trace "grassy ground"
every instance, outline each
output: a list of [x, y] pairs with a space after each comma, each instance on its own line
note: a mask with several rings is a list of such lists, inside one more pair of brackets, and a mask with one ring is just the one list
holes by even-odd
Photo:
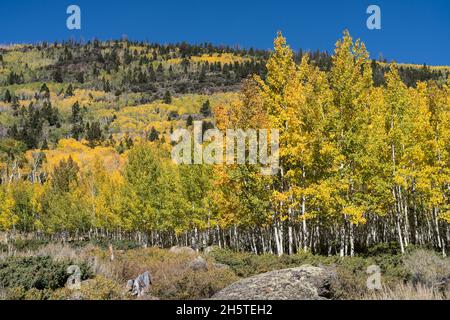
[[[364, 255], [356, 257], [326, 257], [304, 253], [288, 256], [262, 255], [258, 256], [248, 253], [238, 253], [217, 248], [208, 255], [204, 255], [206, 262], [204, 268], [192, 268], [191, 262], [196, 258], [198, 254], [180, 253], [173, 253], [166, 249], [152, 248], [139, 248], [132, 242], [114, 243], [114, 260], [112, 261], [106, 242], [58, 244], [41, 241], [18, 241], [8, 248], [0, 244], [0, 277], [0, 299], [133, 299], [125, 290], [125, 283], [142, 272], [150, 271], [153, 279], [153, 284], [146, 299], [206, 299], [225, 287], [241, 278], [273, 270], [299, 266], [305, 264], [325, 267], [335, 274], [332, 290], [334, 294], [334, 299], [450, 299], [450, 289], [443, 284], [450, 279], [450, 259], [442, 259], [435, 252], [418, 248], [410, 248], [406, 255], [399, 255], [392, 246], [379, 246]], [[81, 270], [82, 284], [81, 289], [76, 291], [65, 288], [67, 277], [66, 268], [73, 264], [79, 265]], [[382, 289], [374, 291], [368, 290], [366, 284], [368, 276], [367, 269], [371, 265], [380, 266]]]

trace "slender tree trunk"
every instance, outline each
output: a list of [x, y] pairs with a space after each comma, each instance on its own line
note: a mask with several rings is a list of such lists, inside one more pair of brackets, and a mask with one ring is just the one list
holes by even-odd
[[340, 256], [343, 257], [345, 256], [345, 227], [343, 223], [340, 229]]
[[282, 256], [283, 255], [282, 244], [280, 240], [280, 231], [277, 225], [277, 222], [275, 222], [274, 227], [274, 238], [276, 246], [278, 256]]
[[289, 224], [288, 229], [288, 251], [289, 255], [292, 255], [294, 253], [293, 248], [293, 231], [292, 226], [293, 225]]
[[354, 226], [351, 222], [350, 225], [350, 230], [349, 234], [350, 238], [350, 256], [353, 257], [354, 255]]
[[405, 252], [403, 238], [400, 223], [400, 219], [397, 214], [396, 224], [397, 226], [397, 231], [399, 239], [399, 241], [401, 252], [403, 255]]
[[308, 242], [308, 233], [305, 215], [306, 215], [306, 199], [304, 195], [302, 197], [302, 209], [301, 207], [302, 213], [302, 225], [303, 243], [303, 249], [306, 253], [308, 250], [307, 244]]

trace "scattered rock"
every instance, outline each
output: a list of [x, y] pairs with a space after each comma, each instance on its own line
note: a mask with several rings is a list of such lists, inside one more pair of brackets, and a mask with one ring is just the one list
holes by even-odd
[[133, 290], [134, 282], [134, 280], [128, 280], [126, 286], [126, 291], [129, 292]]
[[324, 300], [331, 297], [331, 293], [330, 288], [332, 280], [332, 273], [323, 268], [315, 267], [308, 265], [304, 265], [297, 268], [278, 270], [258, 275], [238, 281], [214, 295], [211, 299], [218, 300], [313, 300]]
[[139, 297], [143, 297], [148, 291], [152, 283], [152, 279], [151, 276], [148, 271], [146, 271], [135, 279], [133, 280], [128, 280], [126, 287], [126, 290], [131, 293], [131, 295]]
[[203, 257], [199, 256], [196, 258], [188, 264], [189, 268], [190, 268], [195, 271], [200, 271], [198, 270], [206, 271], [208, 270], [208, 266], [207, 262]]
[[173, 246], [169, 251], [173, 253], [180, 254], [196, 254], [196, 251], [193, 249], [189, 247], [183, 247]]

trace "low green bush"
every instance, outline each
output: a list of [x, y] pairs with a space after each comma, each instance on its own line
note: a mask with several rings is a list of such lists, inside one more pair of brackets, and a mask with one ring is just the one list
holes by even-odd
[[71, 264], [76, 264], [80, 267], [81, 273], [81, 280], [85, 280], [92, 276], [89, 266], [85, 263], [74, 263], [70, 261], [54, 262], [51, 257], [39, 256], [33, 257], [9, 257], [0, 261], [0, 287], [7, 288], [21, 288], [27, 291], [32, 289], [43, 290], [49, 289], [54, 290], [58, 288], [64, 287], [69, 276], [67, 269]]
[[398, 243], [396, 242], [390, 242], [388, 243], [382, 243], [374, 245], [368, 248], [366, 254], [364, 255], [368, 256], [389, 255], [397, 255], [401, 253], [400, 247]]

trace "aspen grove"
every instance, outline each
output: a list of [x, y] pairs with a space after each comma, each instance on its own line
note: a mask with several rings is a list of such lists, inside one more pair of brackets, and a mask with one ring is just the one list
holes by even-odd
[[[263, 175], [259, 164], [175, 164], [171, 159], [172, 144], [169, 133], [178, 126], [193, 129], [174, 113], [163, 121], [167, 128], [152, 127], [150, 138], [136, 135], [128, 137], [120, 144], [108, 140], [96, 141], [102, 129], [91, 124], [84, 138], [80, 135], [82, 108], [74, 103], [71, 118], [72, 130], [51, 146], [41, 143], [39, 148], [29, 148], [19, 139], [9, 137], [0, 139], [0, 228], [8, 238], [21, 234], [36, 238], [69, 241], [75, 239], [131, 239], [145, 246], [169, 247], [177, 244], [201, 248], [211, 245], [257, 253], [293, 254], [302, 250], [327, 255], [353, 256], [377, 244], [395, 242], [403, 253], [409, 245], [430, 246], [447, 255], [450, 239], [450, 79], [419, 81], [410, 87], [405, 84], [395, 63], [390, 64], [383, 84], [375, 86], [372, 62], [363, 43], [344, 32], [344, 37], [337, 42], [329, 70], [323, 70], [305, 53], [298, 62], [282, 34], [278, 34], [263, 74], [254, 74], [243, 80], [235, 99], [219, 99], [211, 105], [204, 103], [203, 111], [215, 127], [224, 132], [228, 129], [279, 129], [279, 171], [274, 175]], [[47, 100], [54, 94], [46, 86], [39, 94], [40, 111], [49, 114], [46, 121], [52, 125], [52, 109]], [[131, 122], [127, 120], [116, 131], [124, 134]], [[167, 93], [163, 105], [173, 106], [173, 98]]]

